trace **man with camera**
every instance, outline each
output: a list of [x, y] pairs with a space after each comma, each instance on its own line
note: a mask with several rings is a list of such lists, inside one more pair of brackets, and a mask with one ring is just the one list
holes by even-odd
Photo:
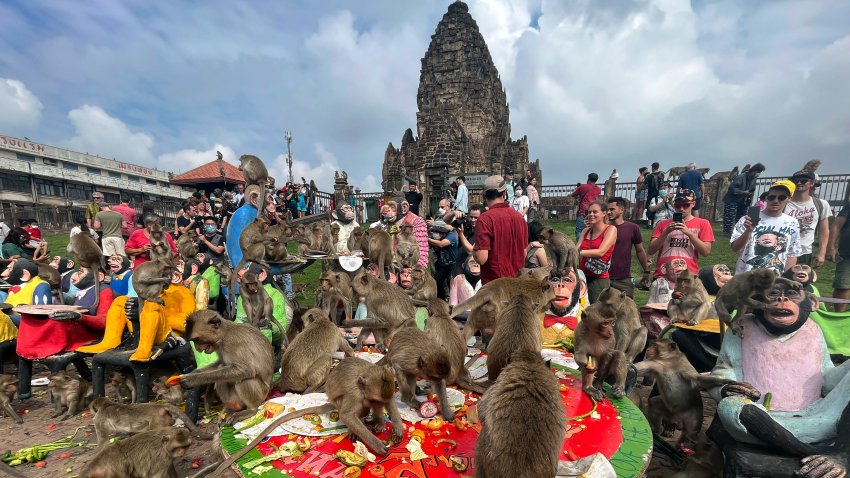
[[428, 244], [433, 250], [436, 258], [434, 264], [434, 278], [437, 284], [437, 297], [443, 300], [447, 299], [447, 289], [449, 280], [457, 259], [458, 247], [458, 235], [454, 228], [440, 219], [435, 221], [429, 228], [429, 233]]

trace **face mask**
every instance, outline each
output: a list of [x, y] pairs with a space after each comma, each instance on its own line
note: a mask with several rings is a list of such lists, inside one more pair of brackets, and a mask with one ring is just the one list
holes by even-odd
[[438, 215], [441, 216], [445, 215], [446, 211], [444, 208], [439, 208], [438, 211]]
[[668, 193], [668, 191], [666, 190], [660, 190], [658, 194], [659, 194], [659, 197], [665, 197]]
[[212, 234], [216, 232], [217, 230], [216, 226], [214, 225], [205, 225], [204, 229], [207, 234]]
[[384, 221], [390, 221], [392, 218], [392, 216], [390, 216], [384, 215], [383, 218]]

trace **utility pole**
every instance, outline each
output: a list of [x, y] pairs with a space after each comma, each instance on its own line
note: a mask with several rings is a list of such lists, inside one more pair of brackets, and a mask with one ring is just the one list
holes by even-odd
[[292, 167], [293, 161], [291, 151], [292, 135], [290, 131], [285, 131], [284, 135], [287, 145], [287, 154], [288, 176], [288, 180], [291, 184], [293, 181]]

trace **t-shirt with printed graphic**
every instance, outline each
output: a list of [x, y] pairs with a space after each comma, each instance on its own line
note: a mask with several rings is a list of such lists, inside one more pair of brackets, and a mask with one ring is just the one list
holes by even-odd
[[[680, 230], [674, 230], [669, 233], [660, 249], [654, 274], [654, 278], [664, 277], [671, 281], [675, 281], [676, 275], [683, 270], [687, 269], [696, 274], [699, 270], [699, 255], [689, 237]], [[690, 230], [703, 242], [711, 243], [715, 241], [713, 230], [709, 221], [698, 217], [693, 217], [684, 223], [685, 227]], [[667, 226], [672, 222], [671, 218], [658, 222], [652, 234], [652, 240], [660, 237]]]
[[[735, 274], [739, 274], [758, 268], [769, 268], [774, 270], [778, 275], [784, 273], [786, 260], [790, 257], [797, 257], [802, 255], [802, 250], [798, 220], [784, 213], [778, 217], [768, 216], [762, 212], [758, 223], [754, 229], [737, 262]], [[730, 240], [733, 242], [745, 233], [744, 222], [747, 216], [743, 216], [736, 224]]]
[[[788, 215], [798, 220], [799, 224], [800, 239], [802, 248], [801, 255], [811, 254], [814, 241], [815, 233], [821, 220], [828, 219], [832, 215], [830, 205], [825, 201], [818, 198], [809, 198], [809, 201], [798, 203], [790, 200], [784, 211]], [[818, 217], [818, 210], [815, 205], [814, 201], [821, 201], [821, 207], [822, 217]]]

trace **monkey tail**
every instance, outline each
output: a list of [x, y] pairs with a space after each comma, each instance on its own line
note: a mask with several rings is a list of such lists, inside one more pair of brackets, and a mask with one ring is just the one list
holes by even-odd
[[476, 294], [471, 297], [462, 303], [455, 306], [450, 316], [450, 318], [454, 319], [461, 314], [469, 310], [473, 310], [483, 305], [489, 301], [489, 297], [488, 294]]
[[[319, 414], [333, 411], [335, 408], [333, 404], [328, 403], [320, 406], [310, 407], [284, 415], [276, 419], [268, 426], [255, 438], [239, 451], [233, 454], [226, 460], [220, 463], [213, 473], [213, 475], [221, 473], [232, 465], [239, 459], [259, 444], [264, 439], [276, 428], [282, 424], [308, 414]], [[198, 478], [204, 475], [200, 474], [208, 469], [208, 467], [192, 477]]]
[[204, 440], [211, 440], [213, 436], [206, 433], [201, 432], [197, 425], [183, 412], [179, 408], [172, 404], [168, 403], [162, 405], [175, 416], [180, 418], [186, 428], [197, 435], [200, 438]]
[[365, 318], [363, 319], [351, 320], [347, 320], [342, 322], [341, 326], [347, 328], [353, 327], [357, 327], [373, 329], [379, 329], [384, 330], [392, 328], [388, 323], [381, 319], [373, 318]]

